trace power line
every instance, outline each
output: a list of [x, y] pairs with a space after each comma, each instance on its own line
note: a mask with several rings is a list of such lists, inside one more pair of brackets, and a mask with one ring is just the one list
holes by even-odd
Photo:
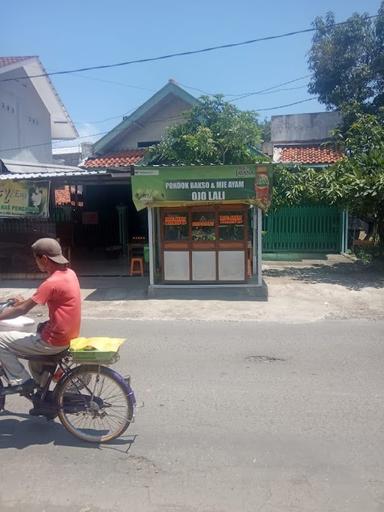
[[[313, 101], [317, 98], [309, 98], [286, 104], [268, 108], [264, 108], [252, 109], [257, 112], [274, 110], [300, 104], [306, 102]], [[0, 152], [20, 150], [30, 148], [46, 146], [52, 144], [48, 142], [49, 143], [43, 143], [10, 148], [0, 148]], [[172, 120], [181, 119], [184, 117], [184, 113], [177, 115], [165, 118], [160, 118], [152, 120], [151, 122], [158, 122], [168, 120]], [[81, 136], [77, 138], [77, 140], [87, 138], [105, 135], [112, 130], [107, 130], [107, 131]], [[57, 149], [61, 146], [57, 146], [52, 149]], [[73, 147], [78, 147], [76, 146], [70, 146]]]
[[[299, 89], [306, 87], [307, 86], [301, 86], [296, 88], [276, 89], [276, 88], [296, 82], [302, 80], [311, 76], [312, 75], [306, 75], [292, 80], [279, 83], [273, 86], [250, 93], [232, 94], [223, 94], [224, 97], [231, 96], [239, 96], [229, 101], [233, 102], [248, 96], [261, 94], [266, 94], [276, 92]], [[119, 119], [132, 112], [136, 108], [133, 108], [128, 111], [122, 114], [100, 120], [92, 121], [76, 121], [76, 123], [89, 124], [97, 124], [105, 122], [116, 119]], [[200, 92], [208, 96], [214, 96], [219, 93], [209, 93], [201, 89], [194, 87], [178, 82], [182, 87]], [[107, 82], [114, 83], [113, 81], [101, 80]]]
[[[20, 77], [2, 79], [0, 82], [19, 80], [23, 80], [27, 79], [58, 75], [63, 75], [99, 69], [106, 69], [125, 66], [135, 64], [151, 62], [164, 60], [172, 58], [197, 54], [205, 53], [222, 49], [231, 48], [253, 44], [264, 41], [279, 39], [316, 31], [315, 27], [289, 32], [281, 34], [262, 37], [240, 42], [224, 44], [205, 48], [197, 50], [193, 50], [180, 52], [176, 52], [165, 55], [154, 57], [130, 60], [117, 63], [86, 67], [40, 74]], [[350, 23], [350, 21], [348, 20], [343, 22], [335, 23], [334, 26], [338, 26]], [[367, 16], [366, 19], [376, 18], [379, 15], [373, 15], [371, 16]]]
[[[36, 144], [30, 145], [22, 146], [10, 148], [0, 148], [0, 152], [8, 151], [23, 150], [21, 149], [32, 148], [37, 147], [48, 146], [52, 145], [52, 142], [47, 142], [45, 143]], [[105, 132], [101, 132], [93, 134], [81, 136], [76, 138], [77, 140], [86, 138], [99, 136], [104, 135], [110, 131], [103, 131]], [[57, 149], [61, 146], [57, 146], [53, 149]]]
[[197, 91], [207, 96], [215, 96], [215, 93], [210, 93], [201, 89], [195, 87], [189, 86], [180, 82], [176, 82], [180, 85], [185, 88]]
[[256, 91], [241, 94], [229, 101], [232, 102], [255, 95], [263, 94], [263, 93], [271, 91], [279, 87], [293, 83], [310, 77], [312, 75], [308, 74], [298, 78], [284, 82], [277, 84], [277, 85], [266, 88]]
[[[223, 97], [231, 97], [229, 96], [235, 97], [239, 99], [244, 96], [245, 97], [252, 95], [263, 94], [273, 90], [279, 87], [293, 83], [310, 77], [312, 75], [308, 74], [309, 75], [302, 76], [292, 80], [279, 83], [275, 85], [258, 91], [243, 93], [239, 93], [235, 94], [231, 93], [222, 93]], [[202, 93], [208, 96], [214, 96], [220, 93], [210, 93], [199, 88], [190, 86], [182, 83], [178, 81], [178, 84], [185, 88], [197, 91]], [[296, 88], [285, 89], [279, 89], [282, 90], [292, 90]], [[307, 86], [301, 86], [297, 88], [303, 88]], [[229, 101], [235, 101], [235, 99]]]
[[122, 114], [114, 116], [100, 120], [90, 121], [75, 121], [75, 124], [100, 124], [111, 120], [125, 118], [123, 117], [129, 114], [138, 108], [139, 107], [134, 107]]
[[108, 83], [121, 86], [123, 87], [136, 89], [145, 91], [154, 92], [154, 90], [149, 88], [139, 86], [135, 85], [127, 84], [126, 83], [112, 80], [97, 78], [99, 77], [92, 77], [88, 75], [80, 74], [78, 74], [75, 76], [90, 80], [102, 82], [104, 83]]
[[260, 95], [266, 95], [273, 94], [279, 92], [285, 91], [289, 91], [303, 89], [307, 87], [307, 85], [302, 85], [304, 86], [300, 86], [285, 88], [277, 89], [266, 92], [260, 93]]
[[315, 98], [307, 98], [309, 99], [305, 99], [294, 102], [291, 103], [278, 106], [266, 108], [263, 108], [253, 109], [257, 112], [263, 111], [267, 111], [274, 110], [291, 106], [299, 104], [306, 102], [313, 101], [317, 99]]

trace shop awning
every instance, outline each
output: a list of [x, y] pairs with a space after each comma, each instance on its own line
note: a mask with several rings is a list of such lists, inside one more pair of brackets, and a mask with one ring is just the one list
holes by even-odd
[[105, 170], [91, 170], [83, 169], [78, 167], [52, 164], [28, 162], [22, 162], [11, 160], [0, 160], [0, 181], [5, 180], [26, 180], [41, 179], [59, 177], [76, 177], [100, 175], [105, 175], [109, 172]]

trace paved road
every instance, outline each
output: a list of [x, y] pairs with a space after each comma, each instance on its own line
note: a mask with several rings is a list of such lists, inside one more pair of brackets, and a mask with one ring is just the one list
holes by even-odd
[[384, 322], [352, 321], [322, 321], [304, 324], [253, 322], [199, 322], [92, 320], [84, 323], [84, 334], [128, 335], [130, 341], [124, 347], [119, 365], [121, 370], [132, 374], [138, 399], [144, 401], [145, 407], [137, 411], [137, 419], [123, 439], [102, 448], [79, 444], [56, 422], [52, 424], [26, 416], [27, 404], [20, 398], [9, 399], [8, 408], [19, 413], [0, 417], [0, 508], [1, 512], [99, 512], [132, 510], [136, 512], [343, 512], [384, 512], [384, 394], [383, 390]]

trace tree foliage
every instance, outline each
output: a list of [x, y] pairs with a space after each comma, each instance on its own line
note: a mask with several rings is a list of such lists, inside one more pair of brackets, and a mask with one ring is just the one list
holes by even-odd
[[252, 111], [241, 111], [233, 105], [224, 101], [221, 94], [213, 97], [203, 96], [197, 105], [185, 114], [185, 122], [171, 127], [167, 130], [166, 134], [159, 144], [151, 149], [151, 154], [158, 162], [180, 164], [223, 164], [252, 163], [260, 159], [254, 149], [260, 143], [262, 130], [257, 121], [257, 114]]
[[325, 18], [317, 17], [313, 24], [316, 30], [309, 56], [309, 66], [313, 74], [309, 86], [309, 92], [318, 95], [319, 101], [325, 104], [328, 109], [338, 109], [356, 112], [377, 113], [384, 102], [384, 2], [381, 3], [377, 18], [369, 18], [367, 14], [355, 14], [348, 19], [346, 23], [337, 25], [333, 13], [328, 13]]
[[335, 165], [330, 171], [333, 183], [329, 195], [335, 203], [339, 196], [339, 202], [346, 205], [354, 214], [362, 218], [372, 221], [375, 225], [381, 244], [384, 244], [384, 115], [358, 114], [356, 120], [351, 126], [344, 138], [346, 151], [346, 157]]
[[336, 164], [325, 170], [303, 169], [289, 170], [282, 168], [275, 171], [273, 206], [278, 206], [300, 204], [326, 203], [348, 208], [351, 213], [374, 224], [381, 243], [384, 244], [384, 115], [362, 114], [357, 114], [356, 119], [345, 134], [339, 132], [339, 137], [343, 142], [345, 149], [345, 157]]
[[381, 242], [384, 246], [384, 0], [375, 18], [371, 18], [366, 14], [355, 14], [342, 24], [336, 24], [333, 13], [328, 13], [325, 18], [317, 17], [314, 22], [315, 32], [309, 56], [309, 66], [312, 72], [312, 78], [309, 85], [309, 92], [318, 95], [320, 102], [324, 103], [328, 109], [339, 109], [343, 115], [343, 125], [334, 135], [333, 143], [345, 151], [345, 156], [341, 161], [325, 170], [309, 169], [281, 169], [276, 172], [274, 187], [274, 206], [298, 204], [325, 203], [348, 208], [351, 213], [373, 224]]

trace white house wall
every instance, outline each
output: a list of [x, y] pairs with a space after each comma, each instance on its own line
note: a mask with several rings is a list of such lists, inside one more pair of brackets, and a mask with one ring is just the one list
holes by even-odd
[[[47, 109], [29, 79], [16, 81], [0, 82], [0, 158], [36, 162], [51, 162], [52, 157], [50, 115]], [[22, 67], [3, 74], [1, 79], [26, 76]]]
[[320, 113], [313, 113], [295, 114], [272, 116], [271, 121], [271, 140], [273, 144], [282, 143], [301, 143], [311, 141], [320, 141], [328, 139], [331, 135], [331, 131], [337, 127], [341, 120], [340, 112], [322, 112]]
[[168, 127], [180, 123], [183, 119], [182, 113], [191, 109], [191, 105], [179, 98], [173, 95], [172, 101], [165, 103], [160, 103], [158, 108], [154, 109], [149, 113], [131, 126], [124, 134], [121, 140], [114, 145], [114, 150], [121, 151], [128, 149], [137, 149], [139, 142], [148, 142], [159, 141], [165, 133]]

